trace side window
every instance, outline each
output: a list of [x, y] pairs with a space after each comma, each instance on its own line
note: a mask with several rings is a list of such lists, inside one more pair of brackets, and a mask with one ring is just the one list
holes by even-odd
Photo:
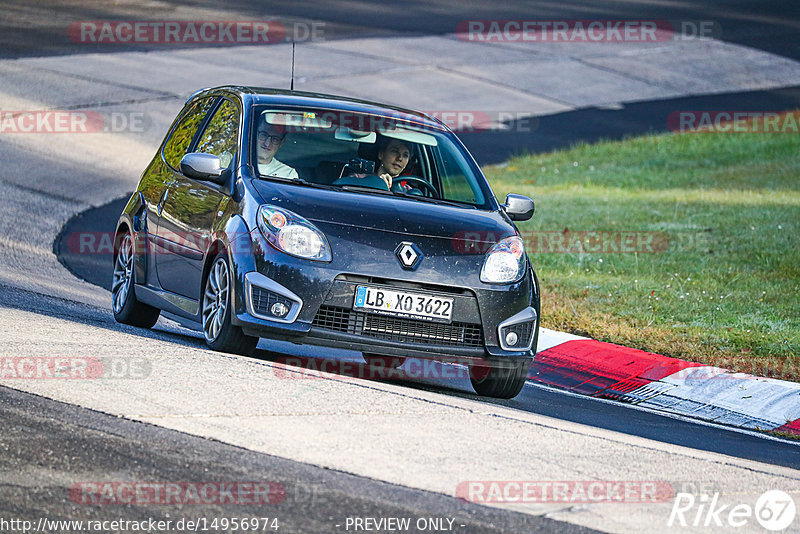
[[235, 158], [238, 146], [239, 116], [238, 108], [232, 101], [224, 100], [215, 113], [213, 117], [200, 137], [195, 152], [207, 153], [219, 156], [222, 167], [228, 167]]
[[485, 202], [484, 197], [475, 179], [464, 174], [464, 168], [468, 168], [465, 161], [457, 159], [458, 155], [454, 148], [451, 150], [442, 150], [437, 147], [436, 150], [438, 157], [434, 157], [434, 160], [439, 162], [438, 173], [442, 186], [444, 195], [443, 198], [473, 204], [482, 204]]
[[179, 169], [180, 161], [185, 154], [199, 126], [214, 103], [214, 97], [209, 97], [196, 102], [188, 112], [187, 112], [173, 131], [170, 137], [164, 146], [163, 155], [166, 162], [174, 169]]

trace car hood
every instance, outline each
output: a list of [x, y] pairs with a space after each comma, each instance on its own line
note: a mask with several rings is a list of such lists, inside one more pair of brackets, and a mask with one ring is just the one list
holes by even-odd
[[473, 243], [494, 243], [505, 237], [517, 234], [514, 228], [508, 221], [505, 215], [499, 212], [457, 207], [377, 194], [335, 191], [253, 179], [253, 185], [263, 202], [287, 209], [323, 227], [331, 224], [348, 227], [385, 231], [411, 236], [459, 240], [463, 239]]

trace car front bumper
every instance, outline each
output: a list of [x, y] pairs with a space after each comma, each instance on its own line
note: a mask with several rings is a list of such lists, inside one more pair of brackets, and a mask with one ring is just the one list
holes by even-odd
[[[503, 286], [484, 284], [477, 280], [481, 265], [472, 258], [475, 282], [469, 286], [442, 283], [442, 276], [402, 271], [390, 272], [370, 266], [369, 262], [341, 264], [313, 262], [288, 256], [273, 249], [256, 230], [251, 233], [256, 270], [236, 273], [237, 283], [233, 322], [248, 335], [394, 356], [439, 359], [524, 359], [533, 357], [539, 316], [532, 297], [537, 290], [531, 271], [518, 283]], [[353, 309], [355, 289], [361, 284], [437, 294], [454, 299], [452, 321], [448, 324], [417, 319], [388, 316]], [[287, 312], [279, 317], [270, 312], [275, 303], [283, 303], [276, 309]], [[507, 343], [515, 337], [516, 344]], [[512, 329], [515, 336], [507, 336]]]

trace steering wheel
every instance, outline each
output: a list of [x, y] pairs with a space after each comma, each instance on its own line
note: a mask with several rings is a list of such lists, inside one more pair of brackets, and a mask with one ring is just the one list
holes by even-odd
[[394, 183], [406, 182], [413, 186], [420, 185], [425, 190], [423, 194], [426, 192], [431, 194], [427, 196], [434, 198], [438, 198], [438, 192], [431, 183], [423, 179], [417, 177], [409, 176], [399, 176], [394, 179], [393, 186], [394, 189]]

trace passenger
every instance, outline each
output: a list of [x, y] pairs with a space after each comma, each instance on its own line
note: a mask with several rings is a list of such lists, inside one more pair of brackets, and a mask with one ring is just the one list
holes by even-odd
[[292, 179], [298, 179], [298, 172], [290, 166], [285, 164], [277, 159], [275, 155], [282, 146], [285, 140], [286, 132], [284, 127], [278, 125], [268, 124], [265, 119], [260, 119], [257, 133], [257, 160], [259, 173], [263, 176], [273, 176]]

